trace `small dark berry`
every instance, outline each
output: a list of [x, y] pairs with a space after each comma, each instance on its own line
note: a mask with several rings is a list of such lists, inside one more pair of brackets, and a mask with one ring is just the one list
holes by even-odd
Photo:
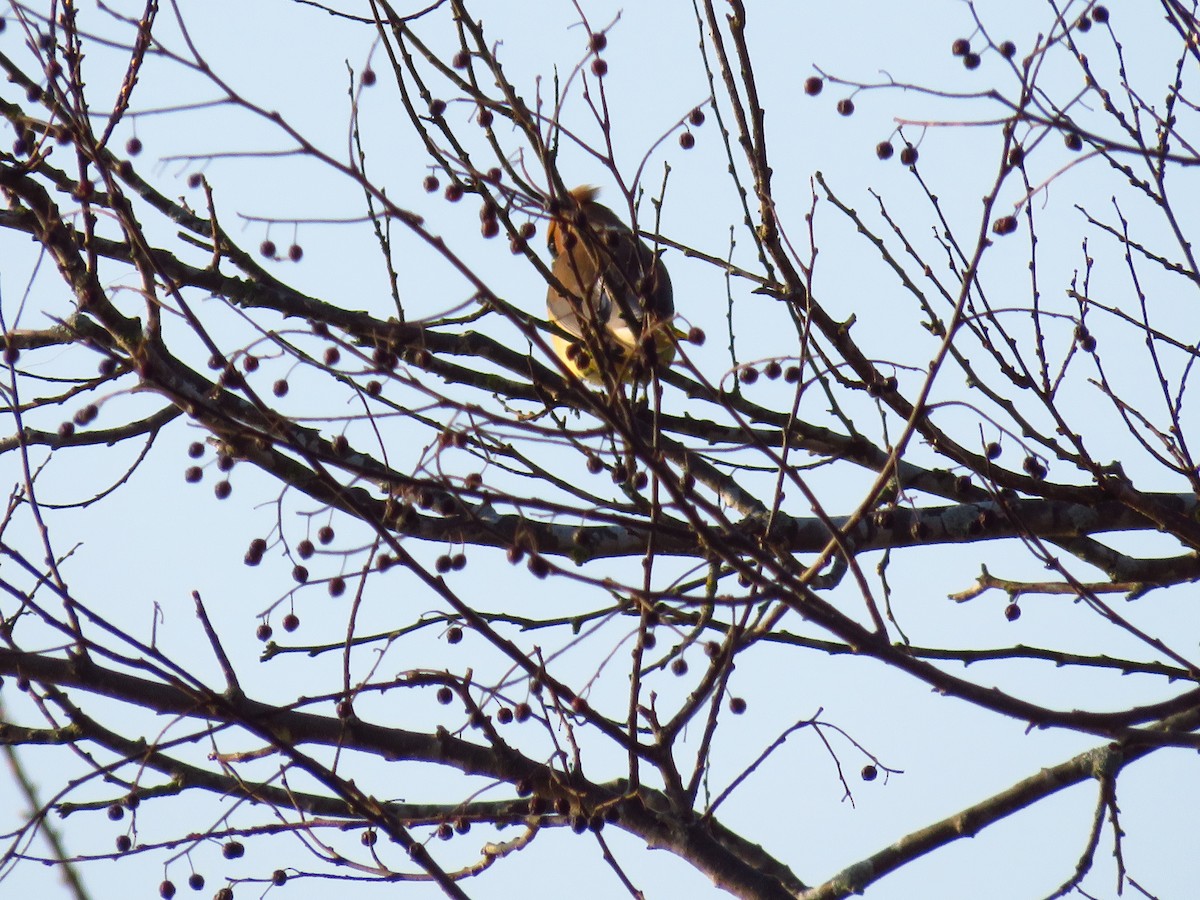
[[442, 705], [447, 705], [451, 703], [453, 699], [453, 692], [448, 686], [442, 686], [437, 690], [436, 697], [438, 703]]
[[998, 50], [1005, 59], [1012, 59], [1016, 53], [1016, 44], [1010, 40], [1006, 40], [1001, 43]]
[[705, 121], [705, 114], [702, 109], [698, 108], [692, 110], [688, 117], [689, 124], [690, 124], [694, 127], [699, 127], [703, 125]]
[[272, 389], [275, 396], [280, 398], [286, 396], [289, 390], [289, 383], [284, 379], [280, 379], [274, 382]]
[[590, 35], [589, 44], [589, 50], [594, 53], [599, 53], [606, 49], [608, 42], [606, 33], [601, 32], [597, 32]]
[[450, 183], [446, 188], [444, 192], [444, 196], [447, 201], [454, 203], [460, 202], [464, 194], [464, 189], [459, 183]]
[[608, 72], [608, 62], [602, 58], [597, 57], [592, 60], [591, 66], [591, 70], [594, 75], [601, 78], [605, 76]]
[[1082, 149], [1083, 143], [1081, 136], [1073, 132], [1069, 132], [1064, 135], [1064, 143], [1067, 148], [1072, 151], [1078, 151]]
[[199, 173], [190, 173], [187, 179], [187, 184], [190, 189], [197, 189], [203, 184], [203, 176]]
[[125, 147], [126, 151], [129, 156], [135, 156], [141, 153], [143, 146], [142, 141], [136, 137], [131, 137], [127, 142]]
[[878, 774], [877, 768], [873, 765], [868, 764], [864, 766], [860, 773], [863, 780], [869, 782], [875, 780]]
[[436, 99], [429, 104], [429, 111], [432, 117], [440, 117], [446, 112], [446, 104], [444, 100]]
[[997, 442], [990, 442], [985, 449], [985, 454], [988, 460], [994, 460], [998, 459], [1002, 451], [1001, 445]]
[[205, 878], [199, 873], [192, 873], [188, 879], [188, 884], [191, 889], [198, 891], [203, 889], [205, 885]]
[[678, 657], [673, 660], [670, 666], [671, 672], [677, 676], [684, 676], [688, 671], [688, 665], [686, 661], [683, 657]]
[[741, 381], [746, 384], [752, 384], [756, 382], [759, 374], [757, 369], [752, 366], [745, 366], [739, 371], [738, 376]]
[[290, 633], [296, 631], [300, 625], [300, 618], [294, 613], [289, 613], [282, 619], [282, 626], [285, 631]]
[[132, 841], [129, 835], [121, 834], [115, 840], [115, 845], [118, 852], [124, 853], [131, 849]]
[[231, 495], [232, 491], [231, 483], [227, 480], [223, 480], [214, 484], [214, 494], [218, 500], [222, 500], [226, 499]]
[[680, 134], [679, 141], [680, 147], [685, 150], [691, 150], [695, 145], [695, 137], [690, 131], [686, 131]]
[[463, 632], [461, 627], [457, 626], [452, 626], [447, 630], [446, 635], [447, 642], [451, 644], [457, 644], [461, 642], [463, 638]]
[[823, 81], [820, 77], [814, 76], [809, 76], [804, 83], [804, 90], [807, 95], [812, 96], [816, 96], [821, 93], [823, 86]]
[[430, 193], [437, 191], [440, 185], [439, 180], [436, 175], [430, 174], [425, 177], [423, 181], [423, 186], [426, 191]]
[[269, 239], [263, 241], [260, 245], [260, 254], [265, 257], [273, 260], [277, 254], [277, 247], [275, 243]]
[[778, 361], [772, 360], [766, 364], [763, 370], [763, 374], [770, 380], [777, 380], [782, 374], [782, 366]]
[[1098, 5], [1092, 8], [1091, 14], [1092, 18], [1095, 22], [1101, 24], [1109, 22], [1109, 11], [1104, 5]]
[[880, 160], [888, 160], [894, 155], [894, 147], [890, 141], [882, 141], [876, 145], [875, 151], [877, 156]]
[[907, 144], [901, 151], [900, 156], [900, 160], [903, 165], [911, 166], [916, 164], [918, 157], [918, 151], [913, 145]]
[[256, 627], [256, 638], [261, 642], [265, 642], [271, 638], [273, 634], [273, 629], [268, 623], [262, 623]]
[[973, 70], [979, 67], [981, 63], [981, 58], [979, 54], [971, 52], [963, 56], [963, 66], [969, 70]]
[[119, 821], [124, 817], [125, 811], [121, 804], [117, 803], [112, 803], [107, 809], [107, 815], [110, 820], [115, 821]]
[[730, 711], [735, 715], [740, 715], [746, 712], [747, 706], [747, 702], [744, 698], [738, 697], [734, 697], [730, 699], [729, 704]]
[[242, 857], [245, 852], [245, 847], [240, 841], [234, 840], [230, 840], [223, 845], [222, 850], [223, 856], [227, 859], [234, 859]]
[[170, 880], [163, 880], [159, 886], [159, 893], [163, 900], [170, 900], [175, 896], [176, 890], [175, 885]]
[[281, 869], [276, 869], [272, 874], [271, 880], [273, 885], [277, 886], [281, 886], [285, 884], [287, 880], [287, 873]]
[[964, 38], [957, 38], [952, 44], [951, 52], [955, 56], [961, 57], [967, 55], [970, 51], [970, 45], [968, 40]]
[[703, 345], [706, 339], [705, 332], [700, 328], [694, 326], [688, 330], [687, 338], [688, 342], [697, 346]]
[[362, 72], [360, 78], [361, 84], [365, 87], [371, 87], [376, 83], [377, 79], [376, 72], [370, 68], [365, 68]]
[[1004, 612], [1005, 618], [1009, 621], [1015, 621], [1021, 617], [1021, 611], [1019, 606], [1016, 602], [1006, 605]]
[[838, 113], [843, 116], [849, 116], [853, 114], [855, 107], [851, 98], [842, 98], [837, 103], [836, 108]]
[[328, 590], [331, 597], [337, 597], [342, 595], [345, 591], [346, 587], [346, 583], [344, 578], [340, 576], [335, 576], [329, 580]]
[[486, 128], [491, 126], [494, 121], [494, 115], [492, 111], [486, 108], [481, 108], [477, 115], [478, 124], [482, 127]]
[[992, 231], [998, 235], [1007, 235], [1015, 232], [1018, 228], [1018, 223], [1016, 217], [1012, 216], [1004, 216], [995, 220], [992, 227]]
[[288, 256], [291, 261], [298, 262], [303, 258], [303, 250], [301, 246], [297, 244], [291, 244], [288, 249]]
[[470, 62], [471, 54], [465, 50], [459, 50], [452, 58], [451, 63], [453, 68], [461, 70], [467, 68]]
[[309, 577], [309, 571], [305, 566], [297, 564], [293, 567], [292, 576], [296, 582], [301, 584], [306, 583]]

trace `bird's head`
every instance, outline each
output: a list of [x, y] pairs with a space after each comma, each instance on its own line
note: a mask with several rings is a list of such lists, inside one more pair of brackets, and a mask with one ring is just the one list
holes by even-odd
[[600, 191], [598, 187], [590, 185], [581, 185], [569, 191], [567, 199], [561, 200], [551, 212], [547, 229], [547, 246], [552, 257], [556, 257], [566, 249], [567, 234], [572, 231], [571, 218], [581, 210], [586, 216], [587, 205], [595, 203]]

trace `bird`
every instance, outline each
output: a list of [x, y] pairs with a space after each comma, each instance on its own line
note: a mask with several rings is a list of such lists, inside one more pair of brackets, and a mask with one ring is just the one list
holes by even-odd
[[547, 230], [547, 242], [552, 261], [551, 272], [558, 284], [550, 283], [547, 294], [547, 318], [566, 334], [556, 332], [551, 336], [555, 353], [573, 374], [595, 384], [604, 384], [607, 376], [622, 384], [644, 378], [652, 344], [658, 365], [668, 366], [674, 358], [677, 340], [684, 335], [671, 324], [675, 314], [671, 279], [659, 256], [610, 209], [596, 200], [600, 189], [585, 184], [570, 191], [567, 197], [553, 205]]

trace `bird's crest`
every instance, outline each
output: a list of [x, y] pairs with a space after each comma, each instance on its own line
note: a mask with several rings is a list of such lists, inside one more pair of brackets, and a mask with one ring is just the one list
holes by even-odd
[[569, 194], [576, 202], [581, 204], [595, 201], [600, 192], [600, 188], [593, 185], [580, 185], [570, 190]]

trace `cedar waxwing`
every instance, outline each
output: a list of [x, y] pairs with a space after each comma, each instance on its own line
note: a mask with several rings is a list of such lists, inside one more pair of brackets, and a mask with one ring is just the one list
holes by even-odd
[[674, 310], [671, 280], [661, 260], [611, 209], [595, 201], [599, 189], [588, 185], [573, 189], [548, 224], [547, 239], [553, 261], [552, 273], [567, 293], [550, 286], [547, 295], [548, 318], [571, 337], [552, 334], [555, 353], [576, 374], [594, 383], [604, 383], [604, 374], [594, 358], [600, 353], [606, 358], [618, 383], [632, 380], [644, 361], [638, 357], [639, 339], [653, 340], [659, 364], [669, 365], [675, 354], [675, 341], [681, 333], [671, 326]]

